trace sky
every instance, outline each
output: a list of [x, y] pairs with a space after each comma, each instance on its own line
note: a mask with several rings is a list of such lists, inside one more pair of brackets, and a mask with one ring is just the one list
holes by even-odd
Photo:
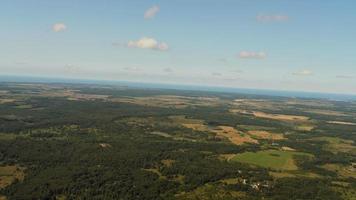
[[128, 81], [244, 88], [307, 91], [337, 93], [356, 94], [356, 0], [164, 0], [91, 0], [0, 0], [0, 75], [41, 76], [52, 77]]

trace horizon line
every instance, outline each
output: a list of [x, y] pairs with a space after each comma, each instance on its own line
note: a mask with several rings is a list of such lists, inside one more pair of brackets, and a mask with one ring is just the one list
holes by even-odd
[[[17, 83], [23, 82], [36, 83], [36, 80], [8, 81], [2, 81], [1, 77], [16, 77], [38, 79], [50, 79], [48, 80], [37, 80], [37, 82], [50, 83], [70, 83], [68, 81], [80, 81], [76, 84], [95, 84], [95, 83], [87, 83], [92, 81], [103, 82], [108, 82], [105, 84], [111, 85], [115, 85], [114, 82], [119, 83], [146, 84], [162, 85], [171, 86], [178, 86], [182, 87], [186, 86], [191, 87], [196, 87], [195, 89], [189, 88], [186, 89], [182, 88], [166, 88], [156, 87], [156, 89], [173, 89], [180, 90], [203, 91], [222, 92], [231, 93], [240, 93], [236, 91], [227, 91], [205, 90], [198, 90], [203, 88], [208, 89], [219, 89], [242, 90], [247, 90], [244, 92], [250, 92], [247, 94], [251, 94], [262, 95], [257, 93], [253, 93], [253, 91], [268, 92], [294, 93], [299, 93], [321, 95], [338, 95], [351, 97], [356, 98], [356, 93], [346, 93], [328, 92], [314, 91], [292, 90], [288, 90], [268, 88], [253, 88], [243, 87], [245, 88], [229, 86], [209, 85], [190, 84], [178, 83], [156, 82], [125, 80], [108, 79], [86, 78], [62, 77], [45, 76], [41, 75], [36, 76], [30, 75], [24, 75], [4, 74], [0, 74], [0, 78], [0, 82], [19, 82]], [[262, 94], [264, 95], [275, 96], [279, 95], [273, 94]], [[151, 88], [149, 87], [144, 87], [140, 86], [140, 88]], [[97, 85], [101, 83], [96, 83]]]

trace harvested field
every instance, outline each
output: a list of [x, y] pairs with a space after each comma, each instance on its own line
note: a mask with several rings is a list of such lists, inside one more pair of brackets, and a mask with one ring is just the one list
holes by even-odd
[[155, 132], [151, 132], [150, 134], [159, 136], [169, 138], [170, 138], [174, 137], [166, 133], [157, 131], [153, 131]]
[[246, 143], [258, 144], [258, 141], [252, 138], [248, 135], [243, 133], [241, 133], [234, 128], [229, 126], [217, 126], [218, 129], [214, 129], [213, 132], [217, 134], [217, 137], [221, 137], [226, 138], [231, 142], [234, 144], [239, 145]]
[[303, 116], [292, 115], [276, 114], [270, 114], [262, 112], [256, 111], [254, 111], [253, 114], [256, 117], [268, 119], [278, 120], [283, 121], [308, 121], [309, 119], [309, 117]]
[[287, 151], [295, 151], [295, 149], [285, 146], [284, 146], [280, 148], [282, 149], [280, 150]]
[[329, 163], [331, 164], [326, 164], [322, 166], [322, 168], [327, 170], [335, 172], [340, 176], [346, 178], [355, 178], [356, 180], [356, 165], [349, 165], [347, 166], [339, 164], [333, 164]]
[[221, 160], [224, 161], [225, 160], [229, 161], [230, 160], [237, 155], [235, 154], [221, 154], [217, 157]]
[[257, 137], [258, 139], [275, 140], [281, 140], [285, 139], [283, 135], [283, 134], [274, 133], [267, 131], [248, 131], [248, 134], [252, 136]]
[[342, 112], [330, 110], [313, 109], [307, 109], [309, 110], [304, 110], [304, 112], [315, 114], [330, 116], [350, 116]]
[[349, 125], [356, 126], [356, 123], [349, 122], [337, 121], [328, 121], [326, 122], [330, 124], [345, 125]]
[[311, 172], [297, 171], [285, 171], [281, 172], [271, 171], [268, 173], [273, 177], [278, 179], [279, 178], [292, 178], [296, 177], [313, 178], [321, 178], [321, 176], [317, 174]]
[[295, 130], [302, 131], [311, 131], [316, 127], [313, 125], [299, 125], [295, 127]]
[[231, 178], [227, 179], [220, 180], [220, 182], [221, 182], [228, 185], [232, 185], [237, 184], [242, 182], [243, 181], [239, 178]]
[[110, 144], [106, 143], [101, 143], [98, 145], [102, 148], [108, 148], [112, 147]]
[[0, 100], [0, 104], [11, 103], [12, 103], [16, 101], [16, 99], [2, 98]]
[[195, 124], [183, 123], [182, 125], [187, 128], [188, 128], [198, 131], [209, 131], [209, 129], [206, 125], [202, 124]]
[[167, 167], [171, 167], [176, 161], [171, 159], [164, 159], [166, 160], [161, 160], [161, 163]]
[[9, 165], [5, 166], [0, 166], [0, 189], [4, 188], [10, 185], [17, 180], [18, 181], [23, 181], [23, 180], [25, 176], [24, 172], [24, 168], [16, 166], [17, 165]]

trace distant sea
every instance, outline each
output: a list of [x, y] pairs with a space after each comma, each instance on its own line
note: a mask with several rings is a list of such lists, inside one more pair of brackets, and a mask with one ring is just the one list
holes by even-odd
[[356, 95], [344, 94], [323, 93], [315, 92], [288, 91], [275, 90], [259, 89], [246, 89], [242, 88], [222, 87], [208, 86], [186, 85], [171, 84], [149, 83], [138, 82], [122, 81], [98, 80], [82, 79], [54, 78], [25, 76], [0, 75], [0, 82], [34, 83], [59, 83], [82, 84], [90, 84], [113, 85], [117, 85], [137, 88], [156, 89], [164, 89], [185, 90], [198, 91], [219, 92], [230, 93], [259, 95], [280, 97], [301, 98], [326, 99], [330, 100], [341, 101], [356, 101]]

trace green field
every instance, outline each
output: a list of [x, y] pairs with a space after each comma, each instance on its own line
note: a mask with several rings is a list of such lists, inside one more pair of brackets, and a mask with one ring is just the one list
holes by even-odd
[[260, 151], [255, 153], [253, 152], [247, 152], [239, 154], [238, 154], [230, 160], [245, 163], [262, 167], [275, 169], [278, 170], [297, 170], [298, 168], [293, 158], [294, 155], [303, 155], [310, 156], [310, 154], [309, 154], [298, 152], [281, 151], [277, 150], [268, 150], [264, 151]]

